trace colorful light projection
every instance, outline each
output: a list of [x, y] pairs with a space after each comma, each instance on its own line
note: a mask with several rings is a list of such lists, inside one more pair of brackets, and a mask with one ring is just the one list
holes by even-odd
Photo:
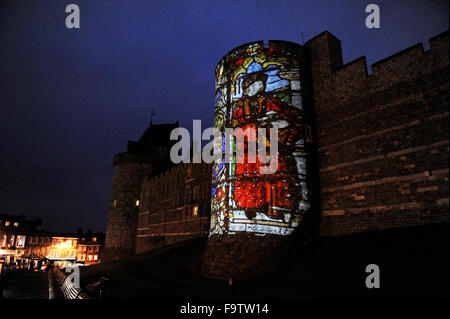
[[[236, 151], [231, 163], [225, 163], [225, 143], [230, 143], [234, 152], [239, 146], [234, 138], [227, 141], [223, 138], [221, 148], [217, 144], [214, 151], [222, 154], [222, 159], [215, 162], [213, 169], [212, 198], [210, 235], [234, 234], [238, 232], [248, 232], [260, 235], [270, 234], [289, 235], [311, 208], [308, 164], [312, 142], [312, 133], [308, 108], [302, 97], [308, 94], [302, 87], [302, 78], [303, 65], [300, 60], [299, 50], [304, 50], [300, 45], [284, 43], [278, 47], [279, 41], [269, 42], [269, 48], [265, 48], [262, 42], [255, 42], [240, 47], [228, 53], [216, 66], [216, 90], [215, 127], [223, 133], [226, 128], [235, 128], [250, 129], [252, 133], [246, 138], [255, 142], [257, 128], [266, 128], [268, 134], [275, 123], [278, 127], [278, 166], [275, 174], [260, 174], [260, 166], [265, 164], [259, 162], [249, 163], [246, 154], [247, 142], [244, 146], [244, 163], [236, 162]], [[268, 151], [271, 142], [268, 138], [265, 143]]]

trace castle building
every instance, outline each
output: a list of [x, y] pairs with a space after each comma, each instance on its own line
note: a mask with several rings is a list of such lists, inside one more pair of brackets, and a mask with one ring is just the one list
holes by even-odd
[[127, 152], [117, 154], [114, 158], [114, 172], [111, 195], [110, 206], [103, 258], [101, 258], [105, 261], [117, 259], [135, 254], [139, 207], [139, 200], [141, 196], [141, 186], [143, 178], [147, 176], [154, 176], [164, 171], [172, 166], [170, 159], [170, 151], [172, 144], [170, 140], [170, 133], [174, 128], [178, 127], [178, 121], [174, 124], [151, 125], [137, 142], [129, 141], [127, 147]]
[[[153, 134], [146, 139], [158, 138], [162, 143], [158, 156], [139, 143], [128, 145], [128, 152], [116, 155], [106, 246], [119, 257], [145, 251], [184, 239], [206, 235], [204, 226], [210, 209], [209, 234], [202, 272], [207, 276], [217, 278], [239, 278], [262, 272], [260, 266], [293, 243], [320, 236], [335, 236], [405, 226], [448, 223], [449, 199], [448, 185], [449, 117], [448, 31], [429, 39], [430, 49], [425, 51], [421, 43], [374, 63], [368, 71], [365, 56], [343, 65], [340, 40], [326, 30], [303, 45], [284, 41], [252, 42], [232, 50], [220, 60], [216, 68], [216, 94], [215, 125], [217, 129], [243, 127], [249, 128], [248, 141], [255, 137], [257, 126], [269, 129], [275, 125], [279, 128], [277, 167], [276, 174], [261, 174], [268, 165], [264, 163], [250, 163], [244, 155], [244, 162], [180, 165], [167, 170], [171, 164], [168, 155], [171, 145], [166, 131]], [[197, 186], [201, 195], [204, 187], [211, 189], [195, 200], [187, 195]], [[190, 166], [198, 172], [189, 178]], [[268, 152], [272, 141], [268, 138], [265, 144]]]
[[[316, 236], [334, 236], [394, 227], [448, 222], [449, 201], [448, 182], [448, 121], [448, 85], [448, 31], [430, 39], [430, 49], [425, 52], [421, 43], [373, 64], [369, 75], [364, 56], [343, 66], [340, 41], [326, 30], [302, 46], [271, 41], [267, 48], [260, 42], [250, 43], [231, 51], [219, 63], [216, 69], [216, 95], [221, 95], [222, 83], [232, 83], [227, 86], [227, 98], [222, 105], [220, 99], [216, 99], [216, 119], [239, 121], [241, 114], [229, 112], [223, 117], [221, 108], [238, 110], [240, 104], [258, 105], [258, 99], [273, 102], [274, 94], [280, 95], [272, 109], [278, 108], [272, 116], [281, 117], [283, 112], [298, 112], [299, 105], [304, 108], [314, 108], [315, 126], [312, 143], [316, 149], [318, 170], [314, 173], [319, 181], [318, 205], [302, 215], [303, 219], [291, 235], [268, 233], [255, 227], [231, 228], [236, 214], [231, 215], [235, 206], [247, 215], [248, 207], [228, 199], [221, 214], [228, 225], [228, 232], [215, 232], [213, 221], [204, 260], [203, 274], [215, 278], [245, 277], [263, 271], [259, 267], [294, 241], [316, 228]], [[230, 182], [225, 179], [225, 184], [235, 198], [239, 190], [237, 184], [246, 182], [245, 173], [242, 178], [236, 174]], [[283, 219], [287, 228], [289, 217], [296, 216], [296, 206], [291, 206]], [[254, 117], [255, 107], [250, 107], [246, 115], [255, 123], [259, 123], [259, 116]], [[286, 126], [289, 136], [296, 134], [292, 121], [285, 117], [290, 124]], [[301, 125], [305, 134], [296, 141], [303, 145], [307, 135], [306, 125]], [[304, 90], [308, 91], [311, 84], [313, 95], [312, 104]], [[303, 76], [300, 87], [292, 83]], [[272, 222], [270, 214], [264, 214], [264, 220]], [[293, 198], [290, 189], [283, 198]], [[294, 99], [298, 88], [301, 102]], [[301, 185], [296, 193], [304, 194]], [[212, 218], [218, 216], [213, 207]], [[279, 84], [272, 92], [273, 83]], [[253, 188], [260, 187], [253, 182]], [[225, 79], [220, 77], [225, 71]], [[235, 96], [242, 91], [242, 96]], [[282, 99], [283, 94], [289, 97]]]

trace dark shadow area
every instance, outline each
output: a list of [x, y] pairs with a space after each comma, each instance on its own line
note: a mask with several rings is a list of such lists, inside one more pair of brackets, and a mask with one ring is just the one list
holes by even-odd
[[[273, 267], [274, 260], [267, 261], [272, 273], [236, 283], [235, 293], [238, 298], [283, 298], [292, 299], [327, 298], [337, 299], [344, 298], [448, 298], [448, 224], [400, 228], [336, 237], [324, 237], [311, 241], [306, 245], [291, 246], [283, 256], [277, 267]], [[185, 242], [161, 248], [150, 253], [139, 255], [123, 260], [81, 268], [81, 281], [82, 286], [103, 276], [109, 278], [110, 282], [105, 297], [110, 299], [119, 298], [232, 298], [232, 291], [225, 281], [204, 278], [200, 274], [202, 256], [207, 239], [194, 239]], [[377, 264], [380, 269], [380, 289], [367, 289], [364, 281], [368, 275], [365, 271], [368, 264]]]

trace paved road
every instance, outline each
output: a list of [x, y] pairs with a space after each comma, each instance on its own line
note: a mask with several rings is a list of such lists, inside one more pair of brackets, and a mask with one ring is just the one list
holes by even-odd
[[49, 299], [49, 295], [48, 274], [45, 272], [25, 272], [21, 273], [15, 274], [8, 278], [2, 279], [1, 285], [3, 289], [2, 296], [5, 299]]

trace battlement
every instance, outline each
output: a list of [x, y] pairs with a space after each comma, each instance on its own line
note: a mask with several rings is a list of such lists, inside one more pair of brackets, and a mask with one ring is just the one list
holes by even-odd
[[304, 44], [310, 51], [314, 92], [321, 191], [322, 218], [321, 235], [337, 235], [391, 227], [444, 222], [448, 222], [448, 107], [449, 100], [448, 89], [449, 82], [448, 31], [430, 38], [430, 49], [425, 51], [422, 42], [371, 64], [372, 74], [368, 72], [365, 55], [344, 65], [340, 61], [342, 54], [339, 40], [328, 32], [324, 32]]
[[396, 82], [415, 77], [420, 75], [428, 70], [448, 65], [448, 49], [449, 35], [448, 31], [444, 32], [429, 39], [430, 49], [425, 52], [423, 43], [419, 43], [376, 62], [371, 65], [372, 74], [369, 74], [365, 55], [342, 65], [342, 52], [339, 40], [326, 30], [320, 34], [307, 42], [304, 46], [311, 50], [311, 54], [314, 58], [313, 67], [315, 68], [314, 77], [319, 78], [318, 81], [322, 82], [320, 86], [325, 86], [328, 84], [339, 93], [342, 92], [344, 96], [349, 92], [356, 92], [366, 86], [366, 82], [382, 84], [388, 82], [391, 86]]

